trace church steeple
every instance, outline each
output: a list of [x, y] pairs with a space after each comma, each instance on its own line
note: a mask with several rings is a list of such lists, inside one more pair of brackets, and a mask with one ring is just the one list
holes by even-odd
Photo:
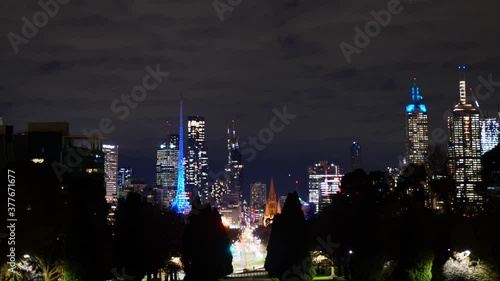
[[277, 196], [275, 190], [274, 182], [274, 178], [272, 177], [271, 179], [269, 195], [268, 202], [267, 200], [266, 207], [264, 217], [264, 224], [267, 225], [271, 223], [273, 219], [275, 214], [277, 214], [281, 213], [281, 209], [277, 200]]

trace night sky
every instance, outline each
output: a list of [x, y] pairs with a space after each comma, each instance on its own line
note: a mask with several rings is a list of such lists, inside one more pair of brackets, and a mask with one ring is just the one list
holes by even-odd
[[[362, 29], [373, 19], [369, 11], [387, 9], [388, 0], [243, 1], [231, 11], [225, 11], [222, 22], [211, 1], [124, 0], [100, 1], [69, 0], [27, 43], [20, 43], [17, 55], [8, 38], [9, 31], [22, 36], [23, 16], [32, 21], [33, 14], [41, 9], [37, 1], [5, 0], [0, 5], [0, 22], [2, 38], [0, 42], [0, 115], [6, 124], [13, 124], [17, 131], [26, 130], [28, 122], [69, 121], [72, 135], [98, 128], [101, 118], [110, 118], [116, 128], [106, 136], [106, 142], [120, 145], [120, 166], [133, 166], [135, 176], [144, 177], [148, 183], [154, 182], [156, 147], [167, 136], [167, 119], [172, 123], [171, 131], [177, 131], [179, 96], [183, 93], [186, 115], [206, 116], [206, 131], [210, 170], [216, 173], [222, 169], [226, 156], [226, 124], [235, 118], [237, 132], [243, 140], [269, 126], [273, 108], [280, 110], [286, 105], [288, 113], [297, 115], [253, 160], [245, 163], [245, 195], [251, 182], [268, 180], [274, 175], [279, 195], [293, 190], [295, 178], [299, 179], [302, 197], [307, 198], [305, 184], [306, 166], [322, 158], [334, 161], [349, 171], [350, 146], [355, 139], [362, 145], [363, 165], [368, 171], [397, 165], [399, 156], [404, 154], [405, 105], [410, 102], [412, 81], [416, 76], [429, 111], [430, 129], [445, 128], [443, 113], [458, 102], [457, 65], [468, 65], [468, 87], [479, 86], [478, 76], [500, 80], [498, 0], [464, 1], [448, 0], [426, 1], [401, 1], [402, 13], [392, 15], [392, 21], [359, 53], [351, 55], [352, 63], [347, 62], [339, 46], [342, 41], [353, 45], [356, 25]], [[113, 101], [142, 83], [148, 65], [154, 68], [159, 64], [162, 71], [171, 73], [123, 120], [109, 108]], [[499, 100], [496, 94], [479, 102], [492, 116]]]

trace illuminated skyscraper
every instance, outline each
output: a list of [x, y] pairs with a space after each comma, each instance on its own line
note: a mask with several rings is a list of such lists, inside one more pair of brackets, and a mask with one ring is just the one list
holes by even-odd
[[157, 151], [156, 178], [156, 184], [162, 187], [163, 195], [162, 202], [168, 206], [172, 204], [175, 198], [177, 186], [178, 176], [179, 143], [179, 134], [169, 134], [167, 139], [160, 145]]
[[352, 146], [351, 147], [351, 171], [361, 168], [361, 147], [357, 142], [353, 142]]
[[208, 197], [208, 163], [207, 148], [205, 145], [205, 118], [201, 116], [188, 116], [188, 155], [186, 165], [186, 185], [189, 189], [190, 192], [195, 192], [201, 197], [202, 201], [206, 201]]
[[485, 118], [481, 120], [481, 137], [482, 155], [489, 151], [498, 145], [499, 137], [498, 139], [499, 129], [499, 124], [497, 119], [495, 118]]
[[251, 217], [252, 222], [257, 222], [255, 223], [263, 224], [264, 215], [266, 203], [266, 185], [260, 182], [256, 182], [250, 186], [251, 198], [251, 202], [250, 206], [252, 214]]
[[477, 103], [469, 102], [468, 98], [473, 98], [472, 95], [468, 97], [466, 91], [465, 67], [459, 67], [460, 76], [459, 79], [459, 87], [460, 101], [454, 108], [448, 119], [449, 140], [448, 153], [449, 162], [448, 163], [450, 173], [453, 177], [456, 183], [456, 195], [458, 206], [465, 214], [473, 214], [482, 209], [482, 197], [475, 192], [475, 188], [481, 181], [481, 136], [480, 113], [478, 109]]
[[427, 161], [427, 155], [429, 147], [428, 134], [428, 119], [426, 106], [422, 102], [423, 97], [420, 94], [420, 90], [416, 83], [416, 78], [414, 78], [414, 84], [412, 88], [412, 102], [406, 106], [407, 119], [406, 126], [406, 162], [421, 165]]
[[124, 196], [123, 190], [126, 187], [130, 184], [130, 181], [132, 177], [132, 168], [128, 167], [123, 167], [119, 169], [117, 181], [118, 190], [117, 195], [118, 193], [118, 197]]
[[309, 198], [309, 202], [315, 205], [315, 213], [317, 213], [330, 204], [331, 202], [330, 196], [337, 193], [339, 191], [341, 180], [343, 176], [341, 171], [340, 166], [334, 164], [327, 161], [321, 161], [313, 166], [308, 166], [308, 178]]
[[234, 119], [232, 122], [232, 128], [227, 127], [228, 139], [228, 160], [226, 164], [225, 169], [226, 173], [228, 174], [226, 178], [228, 188], [227, 193], [234, 193], [238, 194], [239, 201], [242, 201], [243, 170], [242, 157], [240, 148], [239, 143], [239, 139], [235, 132], [234, 123]]
[[171, 209], [178, 213], [182, 213], [187, 214], [191, 209], [189, 202], [189, 198], [188, 194], [185, 189], [184, 159], [184, 148], [183, 133], [184, 135], [183, 128], [183, 109], [182, 100], [181, 98], [180, 107], [180, 111], [179, 134], [179, 150], [178, 165], [177, 190], [175, 199]]
[[118, 153], [118, 145], [103, 144], [102, 149], [105, 154], [105, 169], [104, 167], [105, 172], [106, 192], [106, 199], [112, 199], [112, 197], [116, 197], [118, 192], [117, 183], [118, 185], [118, 158], [119, 160]]

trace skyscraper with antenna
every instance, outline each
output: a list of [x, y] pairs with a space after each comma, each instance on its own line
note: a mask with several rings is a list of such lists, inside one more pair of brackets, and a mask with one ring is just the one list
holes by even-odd
[[171, 209], [178, 213], [182, 213], [187, 214], [191, 209], [189, 202], [189, 196], [186, 191], [185, 188], [184, 160], [184, 141], [183, 134], [184, 136], [183, 127], [183, 107], [182, 96], [181, 94], [180, 109], [179, 136], [179, 146], [178, 169], [177, 188], [176, 197], [173, 204]]
[[456, 200], [457, 206], [454, 207], [466, 215], [473, 215], [482, 209], [482, 197], [476, 193], [475, 188], [481, 181], [481, 172], [482, 168], [481, 161], [481, 135], [480, 112], [477, 103], [470, 102], [473, 98], [472, 93], [469, 97], [467, 93], [465, 72], [467, 67], [459, 65], [459, 103], [456, 104], [448, 118], [449, 143], [448, 148], [448, 166], [450, 174], [456, 182]]
[[420, 89], [417, 85], [416, 78], [413, 78], [413, 87], [411, 88], [412, 98], [412, 102], [406, 106], [407, 121], [406, 124], [406, 162], [421, 165], [427, 161], [427, 155], [429, 147], [428, 134], [428, 121], [426, 105], [422, 102], [423, 98], [420, 93]]

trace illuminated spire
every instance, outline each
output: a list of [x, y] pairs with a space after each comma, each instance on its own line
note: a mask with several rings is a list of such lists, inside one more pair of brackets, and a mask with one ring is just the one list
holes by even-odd
[[420, 93], [420, 89], [417, 84], [416, 80], [417, 80], [415, 76], [413, 79], [413, 85], [411, 89], [412, 98], [412, 102], [408, 105], [407, 104], [406, 109], [407, 113], [413, 113], [419, 111], [425, 113], [426, 113], [426, 106], [422, 103], [423, 99], [422, 95]]
[[175, 200], [172, 206], [172, 210], [176, 211], [178, 213], [187, 213], [191, 210], [191, 206], [190, 206], [188, 201], [188, 197], [185, 190], [185, 186], [184, 163], [184, 157], [183, 126], [183, 110], [182, 93], [181, 95], [180, 106], [179, 141], [179, 147], [178, 170], [178, 175], [177, 192]]
[[466, 67], [464, 66], [458, 66], [459, 78], [459, 84], [460, 102], [461, 104], [465, 104], [467, 103], [466, 84]]

